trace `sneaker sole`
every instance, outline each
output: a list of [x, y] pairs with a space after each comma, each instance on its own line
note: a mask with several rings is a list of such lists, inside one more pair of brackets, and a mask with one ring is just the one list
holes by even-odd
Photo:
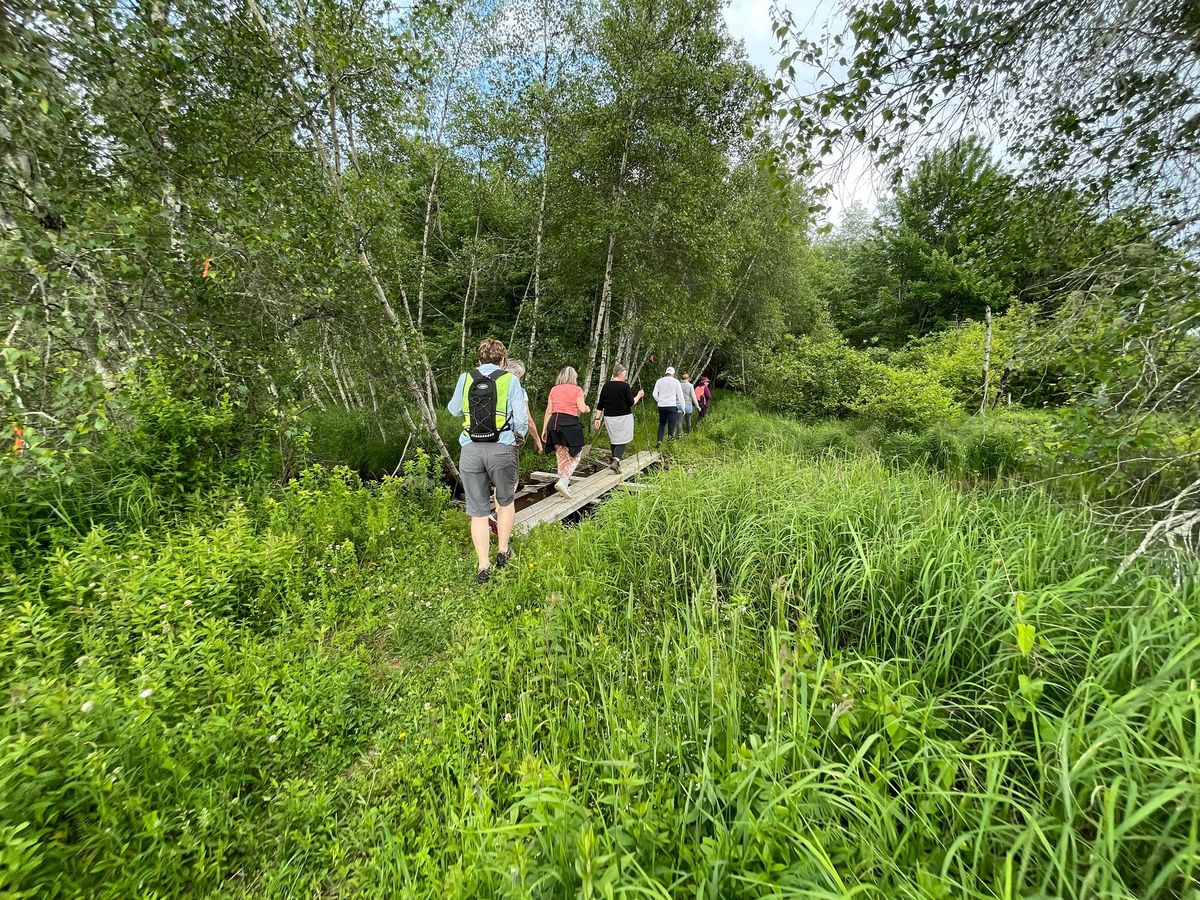
[[574, 499], [566, 486], [556, 483], [555, 488], [556, 492], [560, 494], [564, 498], [569, 500]]

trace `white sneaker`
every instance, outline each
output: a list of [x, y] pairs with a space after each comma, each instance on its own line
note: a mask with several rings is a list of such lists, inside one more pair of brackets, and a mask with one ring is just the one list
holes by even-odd
[[563, 497], [568, 500], [573, 499], [568, 487], [570, 481], [564, 477], [559, 479], [555, 484], [555, 490]]

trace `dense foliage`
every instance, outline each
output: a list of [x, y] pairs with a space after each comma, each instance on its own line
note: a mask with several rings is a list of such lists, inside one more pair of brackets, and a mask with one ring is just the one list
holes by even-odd
[[[717, 0], [471, 0], [458, 4], [280, 0], [0, 1], [0, 727], [0, 895], [6, 897], [583, 896], [1190, 897], [1200, 890], [1200, 761], [1196, 714], [1200, 452], [1200, 313], [1195, 170], [1198, 19], [1176, 2], [853, 0], [844, 30], [813, 44], [780, 9], [781, 71], [765, 80], [730, 35]], [[526, 363], [535, 417], [560, 366], [574, 365], [590, 401], [618, 362], [646, 389], [668, 364], [725, 387], [702, 426], [666, 447], [664, 468], [569, 528], [543, 527], [517, 541], [514, 562], [477, 588], [452, 454], [462, 426], [443, 406], [482, 337], [501, 337]], [[851, 209], [832, 230], [814, 228], [824, 158], [853, 146], [871, 151], [895, 178], [876, 210]], [[635, 449], [652, 441], [656, 410], [638, 406]], [[520, 471], [549, 467], [526, 445]]]
[[[1194, 733], [1196, 587], [1145, 561], [1115, 578], [1110, 531], [1036, 492], [963, 492], [922, 465], [889, 467], [901, 446], [839, 425], [804, 426], [721, 398], [721, 412], [649, 489], [614, 500], [577, 530], [544, 529], [522, 546], [518, 564], [482, 592], [469, 589], [465, 526], [418, 468], [371, 486], [346, 471], [309, 470], [287, 487], [194, 513], [168, 529], [142, 534], [103, 528], [63, 537], [33, 572], [4, 572], [5, 623], [0, 658], [12, 695], [2, 721], [4, 882], [12, 896], [217, 894], [246, 897], [351, 894], [599, 896], [631, 888], [663, 895], [759, 896], [785, 887], [829, 897], [866, 885], [895, 896], [991, 897], [1005, 891], [1067, 897], [1180, 896], [1194, 880], [1198, 766]], [[1027, 465], [1014, 423], [945, 437], [973, 455], [952, 461], [959, 476], [997, 450], [1005, 468]]]

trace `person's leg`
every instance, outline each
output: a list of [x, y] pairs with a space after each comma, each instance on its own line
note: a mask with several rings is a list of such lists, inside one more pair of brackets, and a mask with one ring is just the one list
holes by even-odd
[[560, 477], [569, 477], [571, 471], [570, 464], [571, 457], [568, 448], [561, 445], [555, 447], [557, 472]]
[[664, 430], [669, 423], [669, 411], [663, 407], [659, 407], [659, 420], [657, 432], [657, 445], [661, 445], [664, 435]]
[[488, 517], [472, 517], [470, 525], [472, 541], [477, 557], [477, 570], [481, 572], [490, 569], [490, 526]]
[[498, 546], [497, 569], [507, 564], [507, 557], [511, 554], [510, 541], [515, 519], [515, 492], [519, 466], [519, 452], [516, 447], [504, 444], [494, 444], [489, 451], [491, 462], [490, 472], [496, 485], [497, 519], [497, 542]]
[[626, 448], [629, 444], [623, 443], [613, 444], [611, 450], [611, 455], [613, 459], [618, 461], [623, 458]]
[[506, 556], [510, 554], [510, 542], [515, 522], [515, 503], [511, 503], [497, 509], [498, 548], [500, 553]]
[[467, 514], [471, 520], [472, 543], [476, 552], [479, 572], [486, 571], [489, 567], [490, 537], [489, 517], [492, 485], [488, 472], [485, 445], [470, 443], [463, 446], [460, 456], [460, 476], [463, 486]]
[[566, 469], [562, 474], [569, 479], [579, 465], [581, 451], [574, 456], [568, 455], [565, 465]]

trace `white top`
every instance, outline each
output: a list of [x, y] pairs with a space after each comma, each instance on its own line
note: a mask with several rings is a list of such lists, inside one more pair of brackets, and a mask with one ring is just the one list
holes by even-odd
[[673, 376], [665, 375], [658, 379], [653, 390], [653, 396], [657, 405], [661, 408], [681, 408], [686, 406], [685, 395], [681, 382]]

